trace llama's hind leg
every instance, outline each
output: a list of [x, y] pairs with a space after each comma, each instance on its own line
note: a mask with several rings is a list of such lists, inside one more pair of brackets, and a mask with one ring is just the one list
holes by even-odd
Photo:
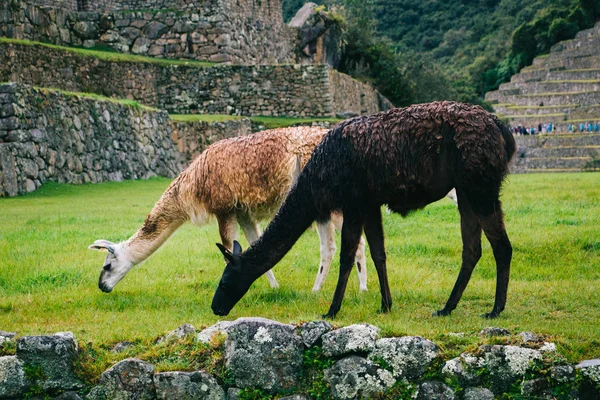
[[481, 218], [481, 222], [483, 230], [491, 245], [496, 263], [497, 277], [495, 303], [493, 308], [490, 313], [481, 315], [486, 318], [496, 318], [504, 309], [506, 304], [507, 294], [510, 272], [510, 265], [512, 257], [512, 246], [506, 232], [503, 219], [503, 212], [499, 201], [497, 201], [492, 214], [486, 217]]
[[[357, 272], [359, 283], [359, 287], [361, 292], [367, 291], [367, 279], [366, 260], [365, 245], [365, 241], [362, 235], [358, 246], [356, 255], [355, 260]], [[342, 226], [343, 222], [343, 217], [338, 213], [332, 213], [331, 220], [337, 229], [341, 231]]]
[[[258, 223], [251, 218], [246, 216], [239, 216], [238, 220], [246, 238], [250, 244], [254, 243], [261, 235], [261, 231]], [[272, 270], [269, 270], [264, 274], [272, 288], [279, 288], [279, 285], [276, 279]]]
[[340, 267], [338, 281], [335, 291], [332, 303], [328, 312], [324, 317], [333, 319], [340, 309], [346, 288], [348, 279], [353, 265], [360, 239], [363, 226], [363, 218], [358, 213], [352, 212], [344, 214], [344, 220], [342, 228], [340, 258]]
[[233, 247], [233, 241], [238, 239], [238, 234], [237, 223], [236, 218], [234, 214], [217, 214], [217, 219], [222, 245], [226, 248], [231, 251]]
[[312, 291], [312, 292], [316, 292], [320, 290], [329, 272], [333, 256], [336, 250], [336, 247], [334, 233], [334, 227], [333, 223], [330, 219], [329, 221], [317, 222], [317, 231], [320, 242], [320, 264]]
[[481, 235], [482, 229], [478, 217], [474, 212], [470, 203], [465, 193], [459, 190], [458, 195], [459, 200], [458, 205], [461, 218], [461, 232], [463, 244], [462, 259], [462, 265], [456, 282], [449, 298], [444, 308], [433, 313], [433, 316], [445, 316], [450, 314], [456, 307], [459, 302], [472, 274], [474, 268], [481, 256]]
[[390, 311], [392, 305], [392, 301], [387, 274], [385, 246], [384, 241], [384, 235], [382, 223], [381, 210], [377, 207], [370, 211], [366, 219], [364, 229], [366, 237], [370, 247], [371, 257], [375, 265], [378, 275], [382, 300], [381, 307], [381, 311], [385, 313]]

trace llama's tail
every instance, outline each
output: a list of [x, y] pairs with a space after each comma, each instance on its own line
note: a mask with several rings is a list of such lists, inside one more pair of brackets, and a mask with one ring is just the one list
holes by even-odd
[[501, 132], [504, 140], [504, 147], [506, 155], [506, 161], [508, 165], [513, 156], [516, 150], [516, 145], [514, 137], [510, 129], [500, 120], [495, 116], [493, 116], [494, 121]]
[[317, 217], [317, 210], [312, 197], [308, 174], [303, 171], [298, 178], [297, 182], [292, 188], [274, 218], [267, 227], [263, 235], [244, 253], [244, 257], [252, 264], [255, 272], [260, 276], [274, 266], [280, 261]]

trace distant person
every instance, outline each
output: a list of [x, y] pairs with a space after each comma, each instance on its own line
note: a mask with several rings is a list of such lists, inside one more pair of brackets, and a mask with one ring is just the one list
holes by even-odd
[[573, 133], [573, 126], [571, 123], [569, 126], [569, 132], [572, 133]]
[[536, 132], [535, 127], [531, 127], [530, 131], [531, 135], [535, 135]]
[[585, 124], [584, 123], [580, 123], [580, 132], [584, 132], [585, 126]]
[[547, 131], [548, 133], [552, 133], [553, 124], [551, 123], [549, 123], [547, 127]]
[[594, 125], [594, 132], [597, 132], [595, 133], [599, 132], [599, 125], [600, 124], [596, 123]]
[[543, 127], [541, 123], [539, 123], [537, 128], [537, 132], [540, 133], [543, 131]]
[[593, 124], [589, 123], [587, 125], [587, 130], [588, 132], [592, 132], [592, 125]]
[[526, 133], [526, 131], [524, 127], [522, 126], [520, 126], [520, 129], [521, 135], [525, 135]]

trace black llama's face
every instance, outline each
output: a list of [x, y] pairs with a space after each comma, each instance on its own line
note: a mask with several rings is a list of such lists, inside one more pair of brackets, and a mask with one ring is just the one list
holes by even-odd
[[244, 295], [248, 290], [251, 283], [246, 282], [247, 278], [242, 273], [242, 268], [240, 256], [241, 254], [241, 247], [237, 241], [234, 241], [233, 252], [231, 252], [221, 245], [217, 245], [225, 257], [228, 262], [218, 287], [213, 298], [212, 305], [212, 309], [215, 315], [224, 316], [228, 315], [230, 311]]

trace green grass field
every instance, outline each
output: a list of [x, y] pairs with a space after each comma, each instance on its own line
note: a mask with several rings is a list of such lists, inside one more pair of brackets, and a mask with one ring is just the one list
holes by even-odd
[[[508, 178], [503, 193], [507, 229], [515, 249], [507, 309], [498, 320], [490, 321], [478, 317], [492, 308], [495, 283], [495, 266], [488, 242], [484, 239], [483, 256], [458, 307], [449, 318], [432, 318], [431, 313], [444, 305], [455, 281], [460, 263], [461, 247], [458, 211], [450, 200], [444, 199], [404, 219], [397, 215], [384, 215], [390, 282], [394, 304], [391, 314], [378, 314], [380, 299], [375, 270], [369, 258], [369, 292], [359, 294], [357, 278], [354, 272], [336, 325], [367, 322], [381, 327], [386, 335], [421, 335], [436, 341], [451, 353], [456, 340], [445, 334], [452, 332], [468, 332], [460, 347], [478, 344], [477, 332], [488, 325], [501, 326], [516, 332], [523, 330], [546, 334], [572, 362], [600, 355], [600, 173], [562, 174], [513, 175]], [[76, 186], [49, 184], [36, 193], [16, 198], [0, 199], [0, 329], [27, 335], [72, 330], [81, 341], [106, 344], [128, 339], [148, 342], [183, 323], [190, 323], [198, 327], [212, 324], [220, 319], [211, 313], [210, 302], [224, 265], [222, 257], [214, 245], [219, 239], [216, 222], [200, 228], [188, 224], [178, 231], [170, 241], [145, 263], [134, 268], [112, 293], [104, 294], [96, 287], [105, 254], [88, 250], [87, 246], [97, 239], [123, 241], [133, 234], [168, 184], [168, 179]], [[228, 317], [260, 316], [286, 322], [297, 322], [319, 319], [328, 309], [337, 277], [337, 261], [323, 289], [318, 295], [311, 293], [319, 256], [317, 233], [311, 228], [274, 270], [281, 286], [279, 290], [270, 289], [264, 277], [257, 281]]]

